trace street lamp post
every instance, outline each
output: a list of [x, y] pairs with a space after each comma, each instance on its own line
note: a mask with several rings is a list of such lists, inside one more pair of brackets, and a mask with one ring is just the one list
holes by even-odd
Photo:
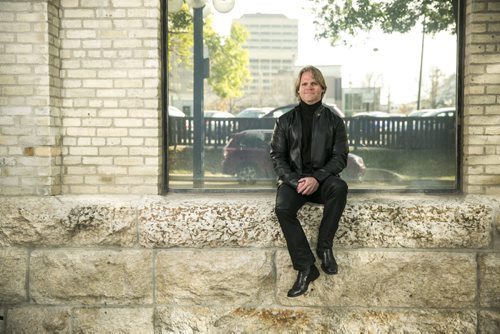
[[420, 58], [419, 79], [418, 84], [417, 105], [417, 110], [420, 110], [421, 106], [421, 96], [422, 76], [423, 65], [424, 55], [424, 50], [425, 32], [426, 34], [425, 27], [425, 15], [424, 17], [422, 31], [421, 52]]
[[[193, 155], [193, 188], [202, 188], [204, 183], [204, 117], [203, 113], [204, 85], [205, 74], [208, 74], [208, 61], [205, 62], [203, 51], [203, 9], [209, 0], [186, 0], [187, 4], [193, 9], [193, 63], [194, 67], [193, 80], [193, 112], [194, 132]], [[225, 13], [231, 11], [235, 4], [235, 0], [212, 0], [213, 6], [218, 12]], [[182, 5], [182, 0], [169, 0], [169, 9], [171, 4], [178, 11]]]
[[204, 181], [204, 128], [203, 124], [204, 120], [203, 110], [204, 90], [204, 82], [203, 49], [203, 7], [193, 8], [193, 20], [194, 34], [193, 57], [194, 66], [193, 81], [193, 109], [194, 133], [193, 156], [193, 188], [202, 188]]

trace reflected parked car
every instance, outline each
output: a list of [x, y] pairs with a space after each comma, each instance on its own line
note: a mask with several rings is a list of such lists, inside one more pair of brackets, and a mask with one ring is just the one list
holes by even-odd
[[247, 108], [243, 110], [236, 115], [236, 117], [243, 118], [259, 118], [266, 114], [268, 112], [274, 108], [266, 107], [261, 107], [263, 108], [257, 107], [250, 107], [252, 108]]
[[422, 110], [415, 110], [409, 113], [408, 116], [409, 117], [419, 117], [423, 115], [424, 114], [430, 110], [424, 109], [420, 109]]
[[[274, 109], [273, 109], [261, 117], [264, 118], [278, 118], [282, 115], [288, 112], [294, 108], [299, 104], [297, 103], [287, 105], [278, 107]], [[326, 105], [331, 109], [338, 115], [342, 118], [344, 118], [345, 114], [335, 105]]]
[[185, 113], [181, 111], [181, 110], [174, 106], [168, 106], [168, 116], [173, 117], [186, 117]]
[[230, 113], [225, 111], [213, 110], [205, 110], [204, 113], [204, 117], [207, 118], [231, 118], [235, 117], [234, 115]]
[[432, 109], [427, 111], [420, 116], [422, 117], [454, 117], [456, 111], [454, 107], [446, 107], [448, 108], [444, 108]]
[[446, 117], [446, 116], [450, 117], [454, 117], [456, 111], [455, 107], [443, 107], [445, 108], [429, 109], [425, 109], [415, 110], [409, 113], [408, 116], [411, 117]]
[[[241, 184], [254, 184], [260, 180], [271, 180], [276, 179], [270, 155], [270, 143], [272, 136], [273, 130], [265, 129], [256, 129], [252, 130], [247, 130], [233, 134], [223, 151], [224, 157], [222, 164], [222, 173], [235, 176]], [[347, 180], [355, 181], [359, 181], [365, 173], [366, 167], [362, 158], [356, 155], [349, 153], [347, 167], [342, 173], [342, 177]]]
[[355, 117], [388, 117], [392, 116], [392, 115], [386, 112], [380, 111], [370, 111], [366, 112], [362, 112], [356, 113], [352, 116]]

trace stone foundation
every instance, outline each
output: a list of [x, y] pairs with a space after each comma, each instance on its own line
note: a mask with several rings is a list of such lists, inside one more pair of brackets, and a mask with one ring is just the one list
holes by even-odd
[[[419, 195], [400, 197], [365, 195], [351, 195], [335, 241], [335, 253], [340, 267], [338, 276], [321, 275], [304, 296], [292, 299], [285, 296], [295, 277], [280, 230], [273, 212], [274, 194], [252, 195], [239, 194], [203, 195], [174, 194], [166, 196], [127, 197], [71, 196], [47, 197], [0, 197], [0, 333], [95, 333], [286, 332], [379, 333], [405, 332], [412, 333], [498, 333], [500, 329], [500, 241], [499, 201], [482, 197], [432, 196]], [[322, 210], [321, 206], [312, 205], [302, 208], [300, 215], [313, 246]]]

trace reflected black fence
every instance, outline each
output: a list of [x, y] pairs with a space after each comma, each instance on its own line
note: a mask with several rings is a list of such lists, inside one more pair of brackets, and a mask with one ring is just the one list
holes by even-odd
[[[354, 117], [345, 119], [348, 136], [349, 145], [356, 148], [363, 147], [398, 149], [451, 149], [455, 147], [455, 117]], [[204, 142], [206, 146], [224, 146], [232, 134], [251, 129], [273, 129], [276, 120], [272, 118], [206, 118], [204, 125]], [[170, 146], [184, 145], [191, 146], [194, 141], [193, 117], [169, 117], [168, 136]]]

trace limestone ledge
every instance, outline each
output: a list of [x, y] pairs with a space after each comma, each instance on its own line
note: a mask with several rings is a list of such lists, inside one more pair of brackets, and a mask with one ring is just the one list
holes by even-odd
[[[273, 211], [274, 193], [258, 194], [170, 194], [166, 196], [66, 196], [44, 197], [0, 197], [0, 247], [15, 247], [19, 246], [44, 247], [78, 246], [163, 248], [171, 247], [283, 247], [285, 243]], [[336, 247], [355, 248], [363, 247], [384, 248], [487, 248], [491, 246], [494, 226], [498, 229], [498, 201], [482, 197], [407, 195], [355, 195], [350, 195], [335, 242]], [[307, 234], [313, 243], [321, 217], [322, 207], [317, 205], [306, 205], [299, 213]]]

